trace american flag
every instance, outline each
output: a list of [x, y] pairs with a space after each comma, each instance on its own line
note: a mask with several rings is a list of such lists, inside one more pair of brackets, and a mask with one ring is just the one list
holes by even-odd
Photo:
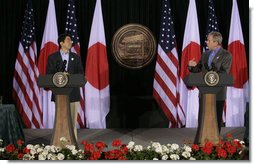
[[37, 81], [39, 73], [36, 63], [37, 57], [37, 49], [35, 39], [35, 31], [34, 12], [32, 6], [32, 2], [29, 0], [27, 4], [27, 7], [25, 12], [22, 30], [15, 66], [14, 76], [13, 81], [13, 97], [17, 105], [17, 107], [24, 123], [27, 128], [43, 128], [42, 120], [42, 116], [41, 105], [39, 97], [39, 89], [37, 85]]
[[[76, 17], [75, 8], [75, 0], [69, 0], [68, 2], [67, 15], [66, 26], [65, 30], [70, 36], [71, 34], [72, 41], [73, 43], [71, 51], [77, 53], [79, 56], [80, 54], [80, 47], [78, 33], [77, 21]], [[84, 128], [85, 126], [85, 112], [84, 114], [85, 109], [84, 96], [83, 92], [83, 88], [80, 88], [80, 93], [81, 97], [80, 104], [78, 112], [78, 117], [77, 122], [78, 120], [79, 127]]]
[[179, 105], [178, 94], [178, 85], [179, 79], [178, 74], [179, 68], [178, 55], [176, 49], [176, 38], [174, 30], [174, 25], [171, 14], [171, 10], [169, 0], [163, 0], [163, 6], [162, 11], [160, 37], [158, 45], [157, 58], [156, 64], [155, 71], [153, 90], [153, 95], [155, 99], [165, 114], [169, 121], [169, 127], [176, 127], [181, 126], [184, 124], [181, 119], [185, 118], [184, 112], [181, 109]]
[[[208, 15], [206, 31], [206, 39], [208, 35], [208, 34], [213, 31], [219, 31], [218, 23], [215, 11], [214, 4], [213, 0], [209, 0], [208, 9]], [[208, 50], [208, 48], [205, 42], [204, 50]]]

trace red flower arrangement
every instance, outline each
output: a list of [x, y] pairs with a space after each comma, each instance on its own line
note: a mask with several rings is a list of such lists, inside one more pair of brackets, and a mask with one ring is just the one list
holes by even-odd
[[94, 144], [86, 141], [82, 141], [83, 149], [77, 150], [75, 146], [67, 145], [62, 148], [58, 148], [58, 149], [54, 146], [34, 145], [30, 145], [24, 146], [24, 141], [20, 140], [17, 141], [17, 145], [9, 144], [3, 148], [2, 143], [3, 142], [0, 138], [0, 159], [19, 160], [87, 160], [162, 160], [221, 160], [233, 160], [242, 159], [244, 155], [245, 149], [244, 142], [237, 140], [232, 140], [232, 135], [228, 133], [226, 141], [220, 141], [216, 146], [211, 142], [207, 141], [203, 147], [193, 143], [192, 147], [188, 147], [186, 144], [181, 148], [176, 144], [173, 145], [169, 144], [163, 146], [156, 142], [151, 146], [146, 149], [139, 145], [134, 145], [134, 142], [129, 142], [128, 147], [124, 144], [118, 139], [115, 139], [112, 143], [112, 150], [107, 150], [107, 146], [103, 141], [99, 141]]
[[203, 147], [198, 146], [197, 144], [193, 144], [192, 147], [193, 153], [193, 157], [194, 157], [199, 160], [215, 160], [219, 159], [234, 160], [241, 159], [243, 154], [240, 153], [245, 150], [244, 149], [245, 146], [241, 144], [239, 140], [232, 140], [232, 136], [231, 134], [227, 134], [226, 137], [227, 138], [226, 141], [222, 141], [222, 140], [216, 145], [209, 141], [206, 142]]

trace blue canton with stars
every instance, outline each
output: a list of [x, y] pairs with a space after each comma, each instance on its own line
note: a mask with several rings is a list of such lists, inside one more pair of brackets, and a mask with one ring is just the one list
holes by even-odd
[[78, 31], [77, 24], [76, 16], [75, 11], [75, 0], [69, 0], [67, 12], [67, 18], [65, 31], [70, 35], [71, 35], [72, 42], [73, 46], [77, 44], [78, 43], [79, 43]]
[[[219, 31], [219, 29], [217, 19], [215, 12], [215, 10], [213, 0], [209, 0], [208, 9], [208, 18], [206, 32], [206, 37], [207, 39], [208, 34], [213, 31]], [[208, 48], [205, 42], [205, 50], [208, 50]]]
[[163, 13], [161, 17], [161, 26], [160, 35], [160, 39], [159, 43], [162, 48], [166, 54], [172, 50], [176, 45], [176, 41], [174, 29], [174, 25], [173, 20], [171, 14], [171, 10], [169, 2], [169, 0], [164, 0], [163, 3]]
[[29, 48], [35, 39], [35, 29], [34, 14], [32, 6], [32, 2], [29, 0], [27, 4], [27, 9], [26, 7], [24, 18], [22, 30], [21, 35], [21, 39], [20, 41], [23, 47], [25, 52], [27, 52]]

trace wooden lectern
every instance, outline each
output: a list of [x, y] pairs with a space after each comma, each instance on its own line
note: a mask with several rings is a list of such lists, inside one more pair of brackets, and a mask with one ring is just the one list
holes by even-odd
[[194, 142], [195, 144], [199, 144], [202, 146], [204, 145], [206, 140], [213, 142], [213, 144], [218, 144], [219, 140], [219, 134], [217, 122], [216, 103], [216, 94], [223, 88], [221, 87], [232, 86], [233, 84], [233, 77], [230, 75], [226, 73], [218, 73], [219, 75], [219, 81], [217, 85], [213, 86], [208, 86], [205, 82], [204, 77], [204, 73], [200, 72], [201, 73], [190, 73], [190, 75], [185, 78], [184, 81], [185, 82], [187, 86], [194, 86], [198, 87], [202, 101], [199, 110], [199, 119], [198, 123], [199, 123]]
[[53, 74], [48, 74], [50, 75], [40, 75], [38, 79], [38, 85], [39, 87], [48, 88], [55, 94], [55, 104], [56, 110], [54, 126], [53, 135], [51, 141], [51, 145], [60, 146], [61, 146], [60, 137], [64, 137], [68, 140], [67, 144], [75, 145], [77, 149], [79, 147], [78, 146], [74, 133], [72, 122], [73, 122], [71, 118], [70, 107], [69, 95], [71, 92], [73, 88], [78, 87], [84, 86], [86, 81], [85, 80], [84, 75], [80, 74], [72, 74], [68, 75], [68, 83], [63, 87], [58, 87], [54, 85], [53, 80]]

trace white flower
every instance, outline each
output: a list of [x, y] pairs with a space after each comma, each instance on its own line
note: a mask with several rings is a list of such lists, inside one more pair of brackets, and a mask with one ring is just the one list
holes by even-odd
[[74, 149], [74, 150], [71, 151], [73, 155], [75, 155], [79, 152], [78, 151]]
[[23, 156], [23, 160], [32, 160], [30, 158], [30, 154], [24, 154]]
[[191, 156], [192, 155], [188, 152], [186, 151], [185, 150], [182, 154], [183, 157], [187, 158]]
[[163, 155], [162, 158], [162, 160], [167, 160], [168, 159], [168, 155]]
[[50, 145], [46, 145], [44, 148], [44, 150], [45, 150], [49, 151], [51, 148], [51, 146]]
[[40, 148], [40, 146], [41, 145], [37, 144], [33, 147], [36, 149]]
[[57, 147], [56, 148], [56, 152], [60, 152], [62, 149], [63, 148]]
[[38, 159], [39, 160], [46, 160], [46, 156], [42, 154], [39, 154]]
[[68, 141], [65, 137], [61, 137], [60, 140], [62, 142], [68, 142]]
[[0, 139], [0, 144], [4, 143], [3, 142], [3, 139]]
[[171, 145], [171, 149], [173, 150], [177, 150], [179, 147], [179, 145], [174, 143], [174, 144]]
[[49, 155], [48, 154], [48, 150], [45, 150], [45, 148], [41, 154], [45, 156]]
[[5, 148], [0, 148], [0, 152], [4, 152], [5, 150]]
[[50, 160], [57, 160], [57, 156], [54, 154], [52, 154], [50, 158]]
[[126, 147], [129, 149], [133, 149], [133, 148], [135, 144], [135, 142], [131, 141], [130, 141]]
[[29, 144], [25, 147], [28, 149], [33, 149], [33, 145], [31, 144]]
[[50, 152], [47, 156], [47, 159], [50, 160], [51, 160], [52, 154]]
[[36, 150], [32, 148], [31, 150], [30, 148], [30, 154], [32, 155], [36, 154]]
[[171, 154], [170, 157], [171, 160], [179, 160], [180, 159], [179, 155], [175, 154]]
[[150, 150], [151, 148], [151, 146], [147, 146], [147, 149]]
[[37, 148], [37, 153], [40, 153], [44, 150], [42, 148]]
[[75, 150], [75, 146], [73, 145], [66, 145], [65, 147], [72, 151], [73, 150]]
[[185, 151], [189, 152], [193, 152], [192, 151], [191, 147], [190, 147], [186, 145], [184, 145], [183, 149], [184, 147]]
[[54, 145], [50, 146], [50, 151], [54, 153], [58, 151], [57, 150], [56, 146], [52, 146]]
[[167, 153], [168, 154], [169, 153], [169, 149], [166, 147], [168, 146], [162, 145], [162, 153]]
[[66, 157], [61, 153], [58, 153], [57, 158], [58, 160], [62, 160]]
[[153, 142], [152, 145], [153, 148], [156, 148], [161, 146], [161, 144], [157, 142]]
[[144, 148], [140, 145], [135, 145], [134, 147], [134, 151], [142, 151], [143, 149]]
[[153, 160], [158, 160], [158, 158], [153, 158]]
[[161, 155], [162, 151], [162, 147], [160, 146], [159, 146], [155, 148], [155, 152], [160, 153]]
[[192, 157], [191, 156], [189, 160], [196, 160], [196, 159]]
[[169, 148], [171, 148], [171, 144], [168, 143], [167, 146]]
[[245, 145], [245, 142], [243, 141], [238, 142], [242, 145]]

